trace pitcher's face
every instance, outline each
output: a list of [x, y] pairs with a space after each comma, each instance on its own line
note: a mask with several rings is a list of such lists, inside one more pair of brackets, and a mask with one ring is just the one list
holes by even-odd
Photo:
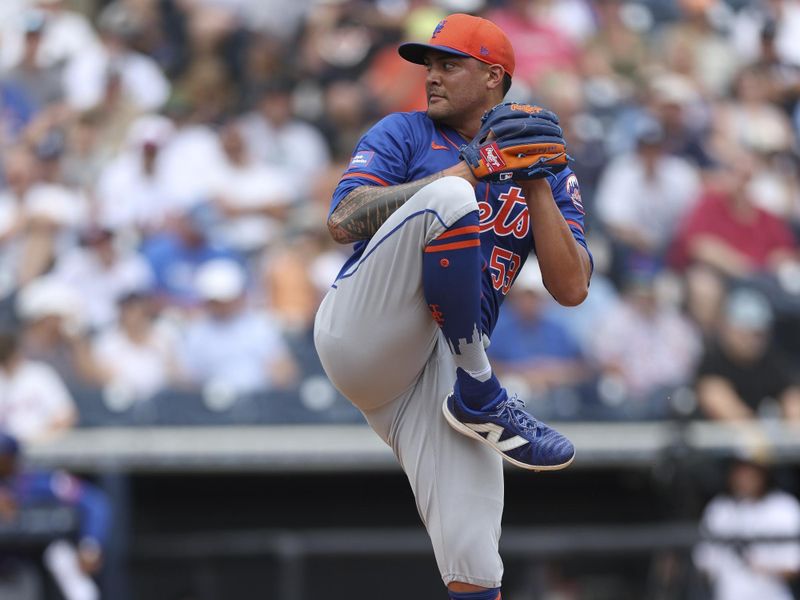
[[492, 105], [491, 93], [486, 84], [488, 78], [487, 65], [473, 58], [456, 56], [442, 52], [430, 50], [425, 57], [425, 66], [427, 70], [426, 89], [428, 103], [427, 114], [432, 120], [448, 123], [458, 122], [473, 115], [480, 117], [486, 109]]

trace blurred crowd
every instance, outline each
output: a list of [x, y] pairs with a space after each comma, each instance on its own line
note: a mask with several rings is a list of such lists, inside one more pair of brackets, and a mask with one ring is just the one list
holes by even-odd
[[293, 0], [3, 0], [0, 13], [0, 423], [25, 441], [36, 441], [81, 422], [81, 395], [99, 392], [110, 406], [129, 406], [176, 390], [196, 391], [213, 404], [247, 394], [296, 389], [321, 372], [312, 344], [313, 313], [349, 251], [332, 243], [325, 228], [329, 199], [357, 141], [369, 126], [387, 112], [424, 109], [424, 69], [399, 59], [395, 46], [404, 40], [427, 40], [437, 21], [450, 12], [470, 12], [491, 18], [509, 34], [516, 51], [517, 69], [509, 99], [545, 104], [560, 116], [579, 180], [596, 267], [588, 300], [576, 310], [554, 306], [544, 292], [532, 258], [511, 294], [489, 350], [497, 370], [540, 416], [565, 419], [665, 418], [676, 412], [719, 419], [800, 418], [800, 256], [796, 239], [800, 220], [800, 0]]

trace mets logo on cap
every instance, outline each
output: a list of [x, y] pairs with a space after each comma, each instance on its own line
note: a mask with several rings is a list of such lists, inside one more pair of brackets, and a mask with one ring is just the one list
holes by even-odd
[[442, 31], [447, 21], [447, 19], [442, 19], [436, 26], [432, 34], [431, 39], [436, 38], [438, 34]]

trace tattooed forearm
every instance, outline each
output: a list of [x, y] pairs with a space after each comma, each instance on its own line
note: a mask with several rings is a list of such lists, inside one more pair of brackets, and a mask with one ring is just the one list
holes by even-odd
[[370, 239], [391, 214], [401, 206], [424, 186], [442, 177], [442, 173], [437, 173], [413, 182], [387, 187], [362, 186], [353, 190], [339, 204], [329, 218], [328, 228], [335, 241], [345, 244]]

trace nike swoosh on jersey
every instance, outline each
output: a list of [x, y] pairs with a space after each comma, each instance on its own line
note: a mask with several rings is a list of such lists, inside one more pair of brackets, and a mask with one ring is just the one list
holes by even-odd
[[449, 148], [448, 147], [444, 145], [440, 145], [432, 141], [431, 144], [431, 149], [436, 150], [446, 150]]

